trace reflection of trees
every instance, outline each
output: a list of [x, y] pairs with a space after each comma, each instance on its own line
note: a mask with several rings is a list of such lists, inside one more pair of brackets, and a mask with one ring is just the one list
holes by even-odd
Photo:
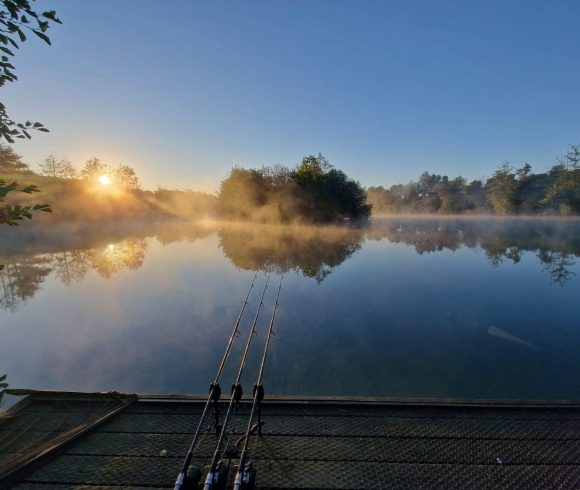
[[107, 278], [123, 270], [135, 270], [141, 267], [146, 254], [147, 244], [144, 239], [128, 239], [128, 240], [83, 252], [84, 260], [89, 264], [90, 268], [96, 270], [100, 276]]
[[12, 311], [16, 311], [20, 305], [35, 295], [40, 288], [42, 283], [51, 271], [50, 257], [44, 256], [24, 256], [17, 258], [10, 263], [4, 262], [5, 267], [0, 272], [0, 308]]
[[48, 275], [53, 271], [56, 278], [67, 286], [71, 286], [73, 282], [82, 280], [90, 270], [94, 270], [102, 277], [109, 278], [113, 275], [124, 270], [135, 270], [142, 266], [145, 257], [147, 245], [145, 239], [128, 239], [117, 243], [86, 250], [76, 250], [54, 253], [40, 254], [23, 257], [12, 257], [11, 261], [3, 260], [5, 267], [0, 273], [0, 308], [15, 312], [22, 304], [35, 295]]
[[[217, 231], [221, 249], [235, 266], [244, 269], [282, 272], [294, 270], [322, 282], [333, 269], [353, 255], [360, 247], [363, 240], [383, 240], [411, 245], [418, 254], [446, 250], [454, 251], [463, 246], [470, 248], [480, 247], [493, 265], [498, 265], [505, 260], [518, 264], [526, 253], [532, 253], [556, 284], [566, 284], [575, 274], [572, 269], [580, 255], [580, 222], [515, 220], [403, 219], [375, 220], [371, 227], [283, 227], [260, 225], [221, 226]], [[18, 233], [11, 234], [11, 240], [0, 242], [0, 263], [7, 265], [0, 273], [0, 308], [15, 312], [22, 304], [35, 295], [51, 272], [57, 280], [68, 286], [82, 279], [93, 269], [102, 277], [109, 278], [124, 270], [135, 270], [142, 266], [147, 249], [146, 236], [156, 235], [159, 241], [164, 244], [180, 241], [192, 241], [209, 236], [216, 231], [216, 226], [181, 223], [171, 223], [152, 230], [131, 230], [132, 237], [120, 241], [122, 231], [97, 229], [89, 233], [43, 233], [35, 239], [25, 233], [18, 239]], [[29, 255], [22, 254], [22, 250], [29, 250]]]
[[569, 269], [576, 264], [573, 257], [569, 254], [557, 251], [539, 250], [538, 255], [543, 265], [543, 269], [549, 273], [554, 283], [565, 284], [576, 274]]
[[518, 264], [525, 252], [533, 252], [540, 261], [545, 271], [549, 273], [554, 283], [565, 284], [575, 275], [571, 269], [576, 263], [575, 258], [580, 256], [580, 223], [554, 220], [548, 221], [514, 220], [461, 220], [413, 219], [409, 220], [399, 219], [377, 221], [366, 234], [366, 239], [379, 240], [385, 238], [394, 243], [403, 243], [413, 246], [417, 253], [440, 251], [445, 249], [455, 251], [462, 245], [470, 248], [481, 247], [492, 264], [496, 266], [505, 260]]
[[55, 276], [64, 284], [69, 287], [71, 286], [73, 282], [79, 281], [84, 278], [89, 269], [89, 265], [85, 259], [83, 251], [75, 250], [71, 251], [67, 251], [51, 254], [53, 271], [55, 272]]
[[235, 266], [244, 269], [277, 272], [286, 272], [290, 270], [301, 271], [305, 276], [314, 278], [320, 283], [328, 276], [333, 269], [351, 256], [358, 250], [363, 239], [363, 230], [351, 227], [282, 227], [257, 225], [244, 227], [230, 226], [221, 228], [218, 233], [222, 250]]

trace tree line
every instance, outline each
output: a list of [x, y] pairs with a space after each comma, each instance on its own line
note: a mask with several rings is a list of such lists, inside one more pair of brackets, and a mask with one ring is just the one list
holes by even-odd
[[[366, 189], [335, 167], [322, 155], [305, 157], [293, 168], [277, 165], [259, 169], [234, 167], [220, 185], [217, 196], [189, 190], [174, 190], [159, 188], [154, 191], [143, 190], [135, 170], [127, 165], [112, 166], [93, 156], [78, 171], [67, 158], [51, 154], [40, 164], [38, 173], [34, 172], [10, 146], [0, 144], [0, 177], [6, 175], [15, 180], [24, 179], [32, 185], [10, 188], [10, 181], [2, 181], [5, 188], [31, 194], [41, 187], [56, 214], [54, 220], [70, 218], [74, 214], [77, 220], [85, 217], [90, 220], [131, 217], [174, 216], [194, 218], [199, 217], [212, 217], [232, 220], [285, 223], [317, 223], [364, 220], [373, 214], [395, 214], [418, 213], [425, 214], [580, 215], [580, 146], [571, 146], [564, 156], [545, 173], [534, 173], [528, 163], [517, 169], [505, 161], [490, 178], [468, 181], [460, 176], [455, 178], [424, 172], [417, 181], [385, 187], [373, 186]], [[99, 197], [88, 193], [86, 183], [97, 184], [104, 174], [116, 188], [124, 189], [123, 198], [113, 210], [111, 196], [107, 197], [106, 209], [99, 209]], [[13, 204], [0, 209], [0, 222], [7, 222], [29, 217], [33, 210], [51, 210], [45, 205], [27, 206], [25, 202], [17, 209]], [[48, 180], [33, 180], [36, 175]], [[11, 218], [11, 211], [21, 215]]]
[[[11, 146], [0, 144], [0, 202], [4, 199], [6, 203], [0, 206], [0, 223], [16, 224], [24, 218], [30, 218], [33, 211], [43, 210], [46, 205], [34, 204], [34, 197], [30, 194], [42, 191], [42, 199], [50, 203], [51, 216], [46, 216], [43, 221], [111, 221], [125, 219], [165, 219], [169, 217], [188, 218], [215, 217], [217, 200], [215, 196], [190, 190], [175, 190], [158, 187], [155, 191], [142, 189], [138, 175], [133, 168], [127, 165], [111, 165], [96, 157], [89, 158], [78, 170], [66, 157], [59, 157], [52, 153], [40, 164], [36, 173]], [[7, 196], [3, 189], [20, 192]], [[25, 181], [27, 186], [19, 186], [15, 181]], [[111, 185], [103, 185], [102, 176], [106, 176], [105, 182]]]
[[545, 173], [533, 173], [530, 165], [526, 163], [520, 168], [513, 167], [509, 162], [504, 162], [489, 179], [476, 179], [469, 182], [461, 176], [451, 179], [445, 176], [424, 172], [417, 181], [392, 186], [387, 189], [381, 186], [367, 188], [368, 200], [373, 207], [373, 212], [388, 214], [421, 213], [459, 214], [463, 213], [513, 215], [521, 214], [580, 215], [580, 146], [572, 145], [563, 157]]
[[89, 158], [80, 169], [75, 168], [66, 156], [59, 157], [54, 153], [49, 154], [39, 165], [39, 172], [34, 172], [29, 165], [25, 163], [20, 155], [12, 147], [0, 143], [0, 173], [9, 175], [18, 174], [30, 174], [37, 173], [43, 176], [66, 180], [79, 179], [96, 183], [100, 176], [106, 175], [115, 185], [128, 189], [140, 189], [140, 182], [134, 169], [127, 165], [121, 165], [113, 166], [96, 157]]

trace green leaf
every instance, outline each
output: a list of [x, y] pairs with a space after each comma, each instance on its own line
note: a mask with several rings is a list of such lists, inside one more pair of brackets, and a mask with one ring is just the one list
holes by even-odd
[[51, 42], [48, 36], [42, 32], [37, 30], [33, 30], [34, 33], [40, 38], [44, 40], [47, 44], [51, 45]]

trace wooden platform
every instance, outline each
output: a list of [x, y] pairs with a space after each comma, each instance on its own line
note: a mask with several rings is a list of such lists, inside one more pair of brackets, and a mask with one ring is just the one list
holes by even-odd
[[[264, 402], [264, 436], [255, 440], [254, 460], [257, 471], [257, 488], [319, 489], [436, 488], [543, 488], [580, 489], [580, 405], [572, 403], [546, 404], [514, 404], [494, 402], [371, 400], [366, 401], [321, 399], [313, 400], [277, 399]], [[38, 393], [29, 396], [25, 404], [9, 418], [0, 421], [0, 458], [8, 452], [16, 453], [35, 437], [39, 441], [58, 426], [74, 439], [56, 451], [50, 451], [0, 484], [22, 489], [172, 488], [202, 408], [202, 400], [182, 398], [178, 399], [117, 397], [114, 405], [103, 395], [101, 408], [89, 395]], [[195, 461], [200, 466], [207, 465], [215, 444], [215, 433], [204, 436]], [[240, 433], [247, 420], [248, 403], [242, 405], [236, 419], [236, 431]], [[91, 414], [80, 436], [69, 430]], [[6, 447], [7, 433], [15, 443]], [[16, 436], [22, 427], [22, 440]]]

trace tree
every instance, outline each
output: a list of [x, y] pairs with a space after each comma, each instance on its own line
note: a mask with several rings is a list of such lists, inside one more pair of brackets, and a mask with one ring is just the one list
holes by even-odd
[[475, 179], [466, 185], [465, 192], [467, 199], [469, 203], [469, 209], [480, 211], [487, 211], [487, 202], [485, 189], [482, 180]]
[[[27, 33], [32, 33], [50, 45], [50, 39], [46, 33], [52, 23], [62, 23], [57, 17], [55, 11], [46, 11], [40, 14], [32, 10], [31, 1], [27, 0], [2, 0], [0, 11], [0, 49], [2, 53], [0, 60], [0, 88], [8, 82], [13, 82], [18, 79], [14, 72], [15, 68], [11, 62], [14, 55], [14, 50], [19, 48], [20, 44], [27, 40]], [[14, 121], [8, 114], [5, 105], [0, 102], [0, 143], [3, 138], [10, 143], [14, 143], [14, 138], [31, 139], [31, 130], [48, 131], [41, 123], [28, 121], [21, 123]]]
[[60, 161], [60, 177], [64, 179], [73, 179], [77, 178], [77, 171], [69, 160], [64, 156]]
[[140, 187], [139, 180], [133, 168], [129, 166], [125, 165], [119, 165], [113, 172], [113, 179], [116, 184], [124, 188], [129, 189], [139, 189]]
[[437, 190], [441, 203], [439, 210], [439, 212], [447, 214], [457, 214], [462, 212], [469, 208], [469, 201], [466, 194], [466, 182], [464, 178], [459, 176], [454, 179], [449, 181], [447, 177], [444, 178], [441, 183], [438, 183]]
[[416, 189], [418, 200], [418, 211], [430, 213], [433, 213], [438, 211], [442, 204], [442, 200], [440, 194], [443, 187], [442, 183], [446, 184], [448, 180], [446, 176], [442, 177], [440, 175], [430, 174], [428, 172], [424, 172], [420, 177], [416, 185]]
[[12, 147], [4, 144], [0, 143], [0, 172], [5, 174], [14, 173], [26, 173], [30, 172], [29, 166], [22, 161], [22, 157], [15, 152]]
[[367, 219], [370, 215], [371, 207], [367, 202], [366, 192], [358, 182], [348, 178], [344, 172], [333, 167], [323, 155], [320, 154], [316, 157], [312, 155], [304, 157], [302, 161], [291, 174], [292, 180], [301, 188], [303, 195], [303, 214], [313, 221], [331, 221], [343, 219]]
[[301, 163], [291, 170], [281, 166], [265, 167], [259, 170], [234, 167], [226, 179], [221, 182], [218, 197], [219, 214], [229, 219], [238, 219], [264, 221], [294, 221], [323, 222], [347, 219], [366, 219], [370, 214], [371, 207], [367, 202], [367, 194], [358, 182], [348, 178], [345, 173], [335, 168], [321, 155], [304, 157]]
[[545, 203], [562, 214], [580, 214], [580, 146], [572, 145], [569, 150], [557, 165], [553, 166], [549, 173], [551, 182], [546, 191]]
[[67, 179], [71, 179], [76, 177], [76, 171], [69, 160], [65, 157], [58, 159], [54, 153], [51, 153], [40, 166], [41, 174], [46, 176]]
[[109, 173], [109, 169], [106, 164], [96, 157], [93, 157], [87, 161], [81, 170], [80, 173], [81, 178], [90, 181], [95, 181], [102, 175]]
[[246, 169], [238, 167], [234, 167], [230, 172], [227, 178], [221, 182], [218, 194], [219, 208], [220, 215], [229, 219], [251, 219], [257, 208], [265, 205], [267, 201], [267, 188], [265, 179], [260, 171], [253, 169]]
[[510, 214], [514, 209], [517, 186], [514, 174], [514, 170], [509, 162], [504, 162], [494, 173], [494, 174], [486, 183], [487, 196], [493, 211], [499, 214]]

